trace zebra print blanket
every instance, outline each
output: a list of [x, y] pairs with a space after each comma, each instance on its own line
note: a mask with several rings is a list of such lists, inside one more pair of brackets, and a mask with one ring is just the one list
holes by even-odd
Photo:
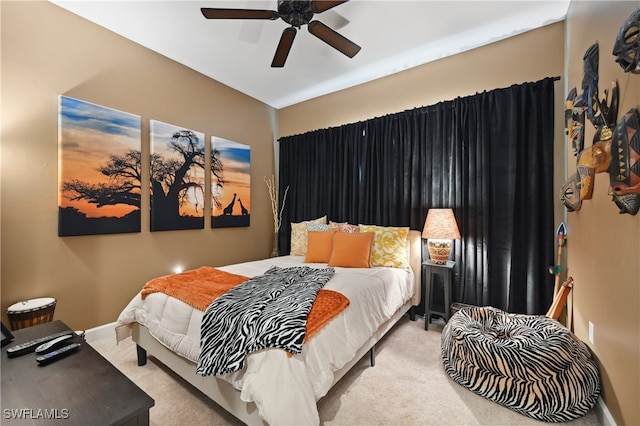
[[302, 350], [306, 329], [306, 321], [319, 290], [330, 280], [336, 270], [332, 268], [290, 267], [284, 268], [273, 266], [262, 275], [255, 277], [233, 288], [212, 302], [205, 311], [201, 325], [200, 355], [198, 359], [196, 373], [204, 376], [226, 374], [241, 370], [245, 365], [245, 358], [248, 353], [268, 348], [280, 348], [298, 355]]

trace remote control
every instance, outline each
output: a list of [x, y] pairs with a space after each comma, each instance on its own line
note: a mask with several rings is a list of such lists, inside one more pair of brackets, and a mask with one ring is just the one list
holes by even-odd
[[35, 352], [38, 355], [60, 346], [61, 344], [66, 342], [66, 340], [72, 338], [73, 336], [72, 334], [68, 334], [57, 338], [45, 343], [40, 345], [41, 346], [36, 347]]
[[10, 358], [17, 357], [34, 351], [36, 347], [40, 345], [49, 341], [65, 335], [69, 335], [74, 332], [70, 330], [61, 332], [38, 338], [31, 341], [15, 345], [11, 347], [7, 348], [7, 356]]
[[73, 343], [43, 355], [37, 357], [36, 360], [39, 366], [43, 366], [62, 358], [76, 351], [80, 348], [81, 344], [79, 343]]

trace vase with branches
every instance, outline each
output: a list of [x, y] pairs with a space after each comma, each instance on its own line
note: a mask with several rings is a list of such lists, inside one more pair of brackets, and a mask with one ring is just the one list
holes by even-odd
[[274, 174], [270, 178], [264, 177], [264, 178], [268, 191], [271, 203], [271, 206], [274, 224], [274, 233], [272, 251], [270, 256], [275, 257], [279, 256], [278, 239], [278, 234], [282, 220], [282, 214], [285, 206], [289, 185], [285, 190], [280, 208], [278, 209], [279, 194], [276, 185]]

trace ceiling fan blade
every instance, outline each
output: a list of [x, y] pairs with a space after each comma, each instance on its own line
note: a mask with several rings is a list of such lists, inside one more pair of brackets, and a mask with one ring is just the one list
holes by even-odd
[[205, 18], [210, 19], [258, 19], [275, 20], [279, 18], [277, 11], [267, 10], [241, 9], [206, 8], [201, 8], [201, 11]]
[[315, 13], [320, 13], [347, 2], [348, 0], [337, 1], [319, 0], [312, 0], [310, 3], [311, 10]]
[[313, 21], [308, 24], [309, 32], [352, 59], [355, 55], [360, 51], [361, 47], [341, 35], [329, 27], [318, 21]]
[[296, 35], [297, 31], [294, 27], [288, 27], [283, 31], [272, 62], [271, 67], [283, 67], [285, 63], [293, 43], [294, 39]]

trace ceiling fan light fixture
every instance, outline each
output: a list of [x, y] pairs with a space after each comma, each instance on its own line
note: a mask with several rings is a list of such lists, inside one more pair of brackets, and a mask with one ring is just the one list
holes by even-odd
[[311, 9], [310, 1], [290, 0], [278, 0], [278, 13], [282, 20], [299, 29], [301, 26], [309, 23], [313, 17], [314, 13]]
[[362, 49], [358, 45], [341, 35], [331, 28], [316, 20], [312, 20], [315, 14], [321, 13], [348, 1], [344, 0], [333, 1], [329, 0], [277, 0], [277, 11], [269, 10], [212, 8], [201, 8], [202, 13], [206, 19], [252, 19], [275, 20], [279, 18], [291, 26], [283, 31], [272, 62], [271, 67], [283, 67], [290, 50], [297, 31], [303, 25], [307, 25], [310, 33], [350, 58], [354, 57]]

